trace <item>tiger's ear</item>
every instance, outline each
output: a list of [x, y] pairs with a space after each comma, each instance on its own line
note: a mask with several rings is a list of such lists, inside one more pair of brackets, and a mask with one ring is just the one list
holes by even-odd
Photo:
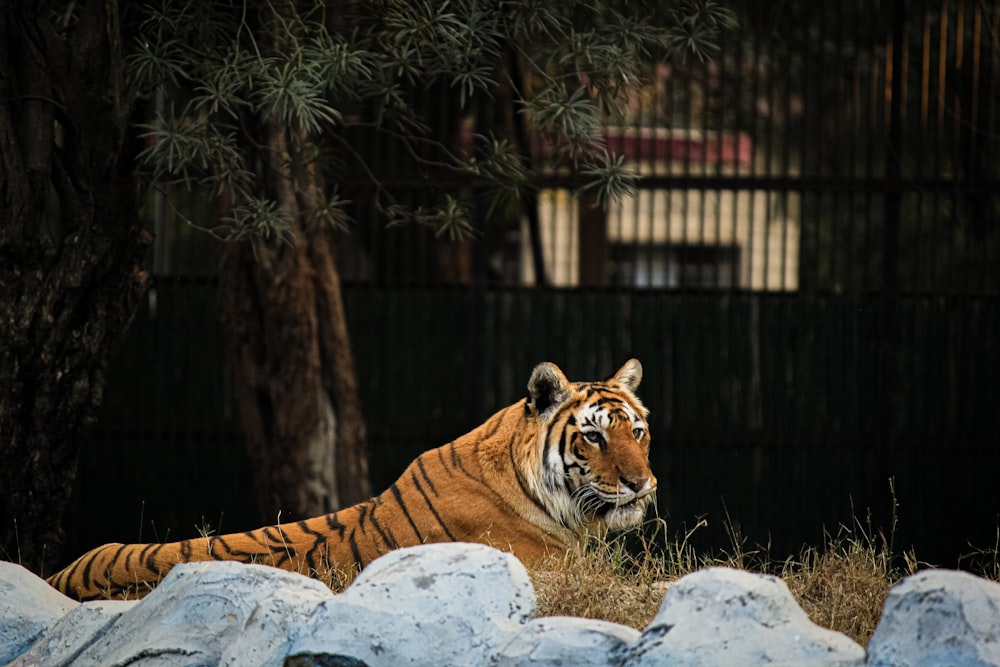
[[642, 378], [642, 365], [637, 359], [632, 358], [623, 365], [610, 380], [610, 382], [616, 382], [633, 393], [638, 387]]
[[528, 383], [528, 408], [534, 410], [539, 416], [543, 416], [554, 407], [562, 404], [570, 396], [570, 383], [564, 374], [554, 363], [544, 362], [537, 365], [533, 370]]

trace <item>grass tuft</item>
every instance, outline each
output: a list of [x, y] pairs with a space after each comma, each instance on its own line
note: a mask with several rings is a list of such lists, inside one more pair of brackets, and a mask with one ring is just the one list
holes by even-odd
[[537, 564], [529, 570], [535, 589], [539, 616], [572, 616], [604, 620], [635, 627], [644, 627], [655, 615], [670, 581], [676, 579], [665, 560], [651, 555], [649, 550], [637, 556], [630, 553], [620, 539], [597, 544], [584, 551], [569, 551], [561, 557], [552, 557]]
[[889, 590], [902, 576], [914, 573], [918, 566], [915, 556], [911, 552], [903, 554], [904, 570], [893, 565], [898, 559], [890, 552], [887, 541], [881, 535], [875, 539], [862, 532], [858, 534], [844, 528], [835, 536], [829, 536], [823, 549], [809, 547], [804, 549], [797, 560], [788, 559], [779, 573], [797, 601], [815, 624], [844, 634], [863, 646], [867, 644], [878, 623]]
[[[927, 565], [919, 562], [913, 552], [893, 553], [892, 541], [857, 522], [853, 528], [843, 527], [834, 535], [827, 535], [823, 547], [805, 547], [797, 557], [780, 560], [771, 559], [767, 546], [748, 550], [736, 526], [729, 527], [732, 549], [716, 555], [697, 555], [688, 543], [694, 531], [652, 546], [647, 541], [640, 550], [627, 549], [623, 537], [599, 542], [586, 549], [543, 561], [529, 569], [535, 587], [539, 616], [575, 616], [606, 620], [643, 630], [654, 617], [669, 585], [680, 577], [706, 567], [723, 566], [780, 576], [814, 624], [842, 633], [864, 647], [875, 630], [890, 588], [901, 578]], [[996, 580], [1000, 574], [1000, 532], [996, 548], [976, 551], [976, 562], [986, 566], [974, 571]]]

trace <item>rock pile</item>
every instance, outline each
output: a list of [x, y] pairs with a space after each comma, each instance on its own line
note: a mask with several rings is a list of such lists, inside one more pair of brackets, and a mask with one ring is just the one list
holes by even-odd
[[481, 545], [453, 543], [399, 549], [373, 562], [344, 593], [334, 594], [316, 580], [268, 567], [227, 562], [194, 563], [175, 567], [159, 586], [141, 601], [77, 603], [64, 597], [22, 567], [0, 561], [0, 666], [181, 665], [259, 665], [294, 667], [357, 667], [387, 665], [534, 667], [563, 665], [633, 667], [649, 665], [763, 665], [832, 666], [1000, 665], [1000, 585], [959, 572], [927, 571], [903, 580], [890, 594], [880, 624], [866, 650], [843, 635], [813, 625], [779, 578], [716, 567], [688, 575], [669, 587], [656, 617], [644, 631], [602, 621], [564, 617], [536, 618], [534, 590], [522, 564], [508, 554]]

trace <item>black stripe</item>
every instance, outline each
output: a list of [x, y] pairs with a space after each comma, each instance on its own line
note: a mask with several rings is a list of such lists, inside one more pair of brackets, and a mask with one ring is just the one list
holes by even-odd
[[91, 587], [92, 583], [91, 571], [95, 560], [103, 551], [103, 549], [87, 560], [81, 573], [82, 587], [84, 589], [88, 589]]
[[468, 476], [471, 476], [464, 468], [461, 461], [461, 458], [458, 454], [455, 445], [454, 441], [449, 445], [450, 449], [450, 456], [452, 464], [459, 469]]
[[284, 565], [289, 559], [287, 555], [279, 550], [277, 551], [272, 551], [269, 555], [269, 561], [265, 564], [282, 569], [289, 569], [284, 567]]
[[[67, 570], [65, 570], [57, 576], [57, 588], [65, 593], [70, 593], [68, 586], [68, 582], [72, 581], [77, 571], [84, 567], [89, 567], [88, 564], [92, 562], [96, 554], [87, 558], [81, 557], [72, 563]], [[80, 593], [73, 591], [78, 598]], [[85, 581], [81, 584], [88, 586]]]
[[311, 570], [315, 571], [319, 570], [316, 559], [316, 553], [326, 543], [327, 537], [323, 533], [310, 528], [306, 520], [301, 520], [296, 524], [305, 534], [314, 536], [312, 546], [306, 552], [305, 557]]
[[184, 540], [179, 545], [182, 561], [183, 562], [190, 562], [192, 553], [191, 542], [190, 540]]
[[108, 563], [108, 572], [102, 572], [100, 573], [110, 579], [112, 576], [111, 570], [114, 570], [115, 565], [122, 556], [123, 553], [129, 550], [129, 544], [123, 544], [115, 550], [115, 554]]
[[429, 476], [425, 467], [423, 463], [423, 454], [417, 458], [417, 464], [420, 471], [429, 488], [435, 495], [439, 495], [439, 494], [433, 482]]
[[355, 529], [352, 529], [348, 539], [356, 566], [363, 567], [365, 563], [363, 562], [355, 537]]
[[429, 510], [431, 511], [435, 518], [451, 541], [457, 541], [454, 535], [449, 530], [436, 510], [432, 502], [419, 483], [414, 474], [413, 481], [418, 491], [423, 498]]
[[344, 534], [346, 527], [344, 524], [340, 523], [337, 517], [337, 513], [326, 514], [326, 520], [328, 527], [332, 530], [337, 531], [338, 535], [341, 540], [344, 538]]
[[484, 433], [480, 440], [487, 440], [496, 434], [502, 424], [504, 413], [499, 411], [490, 421], [486, 423], [487, 432]]
[[[129, 544], [122, 544], [115, 553], [115, 554], [111, 559], [111, 565], [108, 567], [114, 567], [114, 564], [118, 562], [124, 552], [125, 555], [125, 570], [126, 572], [130, 571], [128, 561], [134, 550]], [[105, 572], [104, 574], [111, 580], [111, 572]]]
[[[229, 545], [226, 538], [229, 536], [218, 536], [213, 543], [211, 552], [214, 559], [219, 560], [233, 560], [232, 556], [234, 555], [233, 551]], [[216, 555], [215, 544], [221, 545], [221, 555]]]
[[398, 545], [391, 533], [391, 530], [388, 531], [383, 529], [375, 517], [374, 508], [369, 515], [370, 520], [377, 531], [382, 538], [384, 543], [391, 549], [397, 549]]
[[358, 508], [359, 514], [358, 518], [357, 525], [361, 530], [363, 534], [366, 534], [365, 521], [366, 516], [368, 511], [368, 507], [367, 503], [359, 506]]
[[225, 560], [224, 556], [217, 555], [215, 547], [217, 543], [221, 543], [225, 549], [226, 544], [223, 536], [209, 536], [207, 544], [207, 549], [210, 557], [214, 560], [218, 561]]
[[532, 501], [535, 506], [551, 517], [551, 515], [548, 510], [530, 491], [522, 477], [519, 467], [517, 466], [514, 454], [514, 443], [517, 438], [516, 432], [509, 442], [509, 453], [512, 469], [514, 470], [517, 481], [523, 493]]
[[[133, 554], [138, 550], [134, 548], [131, 548], [124, 552], [125, 554], [125, 560], [124, 567], [126, 571], [132, 571], [132, 562]], [[119, 558], [122, 552], [120, 549], [118, 556]]]
[[445, 460], [443, 452], [444, 446], [437, 448], [437, 452], [442, 466], [450, 476], [453, 476], [453, 472]]
[[[284, 546], [287, 542], [291, 541], [288, 537], [287, 533], [279, 526], [269, 526], [262, 529], [263, 534], [271, 543], [270, 547], [279, 546]], [[277, 533], [277, 537], [273, 536]]]
[[[558, 441], [558, 453], [560, 465], [560, 469], [552, 474], [547, 474], [543, 478], [547, 483], [548, 488], [554, 491], [561, 485], [565, 488], [567, 481], [565, 473], [566, 469], [565, 456], [566, 458], [567, 429], [563, 428]], [[548, 465], [548, 450], [545, 455], [542, 462], [543, 467]], [[547, 441], [546, 446], [546, 450], [551, 446]]]
[[543, 445], [547, 446], [551, 436], [552, 431], [556, 425], [555, 420], [548, 423], [544, 432], [542, 435]]
[[150, 544], [144, 551], [142, 555], [143, 560], [146, 567], [158, 576], [162, 576], [163, 572], [160, 567], [156, 564], [156, 557], [165, 545], [161, 544]]
[[388, 488], [396, 499], [401, 509], [411, 526], [417, 538], [418, 543], [423, 543], [423, 537], [406, 506], [401, 493], [396, 484], [394, 483]]
[[67, 593], [66, 586], [66, 582], [76, 568], [79, 558], [67, 567], [48, 578], [47, 581], [58, 590], [64, 593]]
[[245, 563], [251, 563], [256, 561], [258, 557], [272, 555], [267, 551], [251, 551], [239, 550], [230, 548], [228, 551], [228, 556], [222, 560], [228, 560], [239, 561]]

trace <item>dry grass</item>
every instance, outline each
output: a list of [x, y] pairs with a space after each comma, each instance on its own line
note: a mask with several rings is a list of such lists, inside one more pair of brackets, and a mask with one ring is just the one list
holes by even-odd
[[[730, 553], [708, 556], [695, 554], [687, 543], [690, 534], [631, 556], [618, 540], [597, 545], [583, 553], [570, 553], [560, 559], [552, 559], [531, 568], [540, 616], [567, 615], [601, 619], [643, 629], [655, 615], [668, 585], [685, 574], [707, 567], [724, 566], [777, 575], [782, 578], [800, 605], [816, 624], [843, 633], [864, 647], [875, 629], [888, 591], [901, 577], [917, 571], [919, 565], [913, 553], [893, 554], [890, 541], [880, 534], [874, 535], [859, 524], [850, 529], [845, 527], [819, 548], [805, 548], [797, 558], [772, 562], [766, 549], [748, 550], [743, 548], [735, 530], [731, 536], [736, 547]], [[986, 565], [973, 571], [996, 580], [1000, 574], [1000, 557], [995, 549], [976, 552], [977, 562]]]
[[895, 559], [882, 536], [875, 540], [842, 532], [839, 536], [828, 539], [824, 549], [806, 548], [797, 561], [788, 560], [783, 568], [781, 576], [800, 605], [817, 625], [843, 633], [861, 645], [866, 645], [877, 625], [889, 590], [902, 576], [914, 573], [918, 566], [912, 552], [902, 556], [903, 570], [893, 564]]
[[[698, 556], [688, 543], [693, 531], [665, 545], [646, 542], [638, 548], [627, 549], [623, 538], [596, 542], [584, 552], [571, 551], [560, 558], [553, 558], [533, 566], [529, 571], [535, 587], [539, 616], [574, 616], [606, 620], [641, 629], [652, 620], [670, 583], [687, 573], [712, 565], [739, 566], [730, 556], [708, 560]], [[664, 533], [664, 523], [656, 519], [651, 539]]]
[[603, 545], [596, 550], [583, 553], [572, 551], [560, 558], [553, 558], [536, 565], [529, 570], [535, 589], [539, 616], [572, 616], [599, 619], [641, 628], [648, 624], [656, 613], [669, 583], [674, 579], [654, 557], [634, 559], [626, 568], [620, 559], [625, 554], [611, 545]]

